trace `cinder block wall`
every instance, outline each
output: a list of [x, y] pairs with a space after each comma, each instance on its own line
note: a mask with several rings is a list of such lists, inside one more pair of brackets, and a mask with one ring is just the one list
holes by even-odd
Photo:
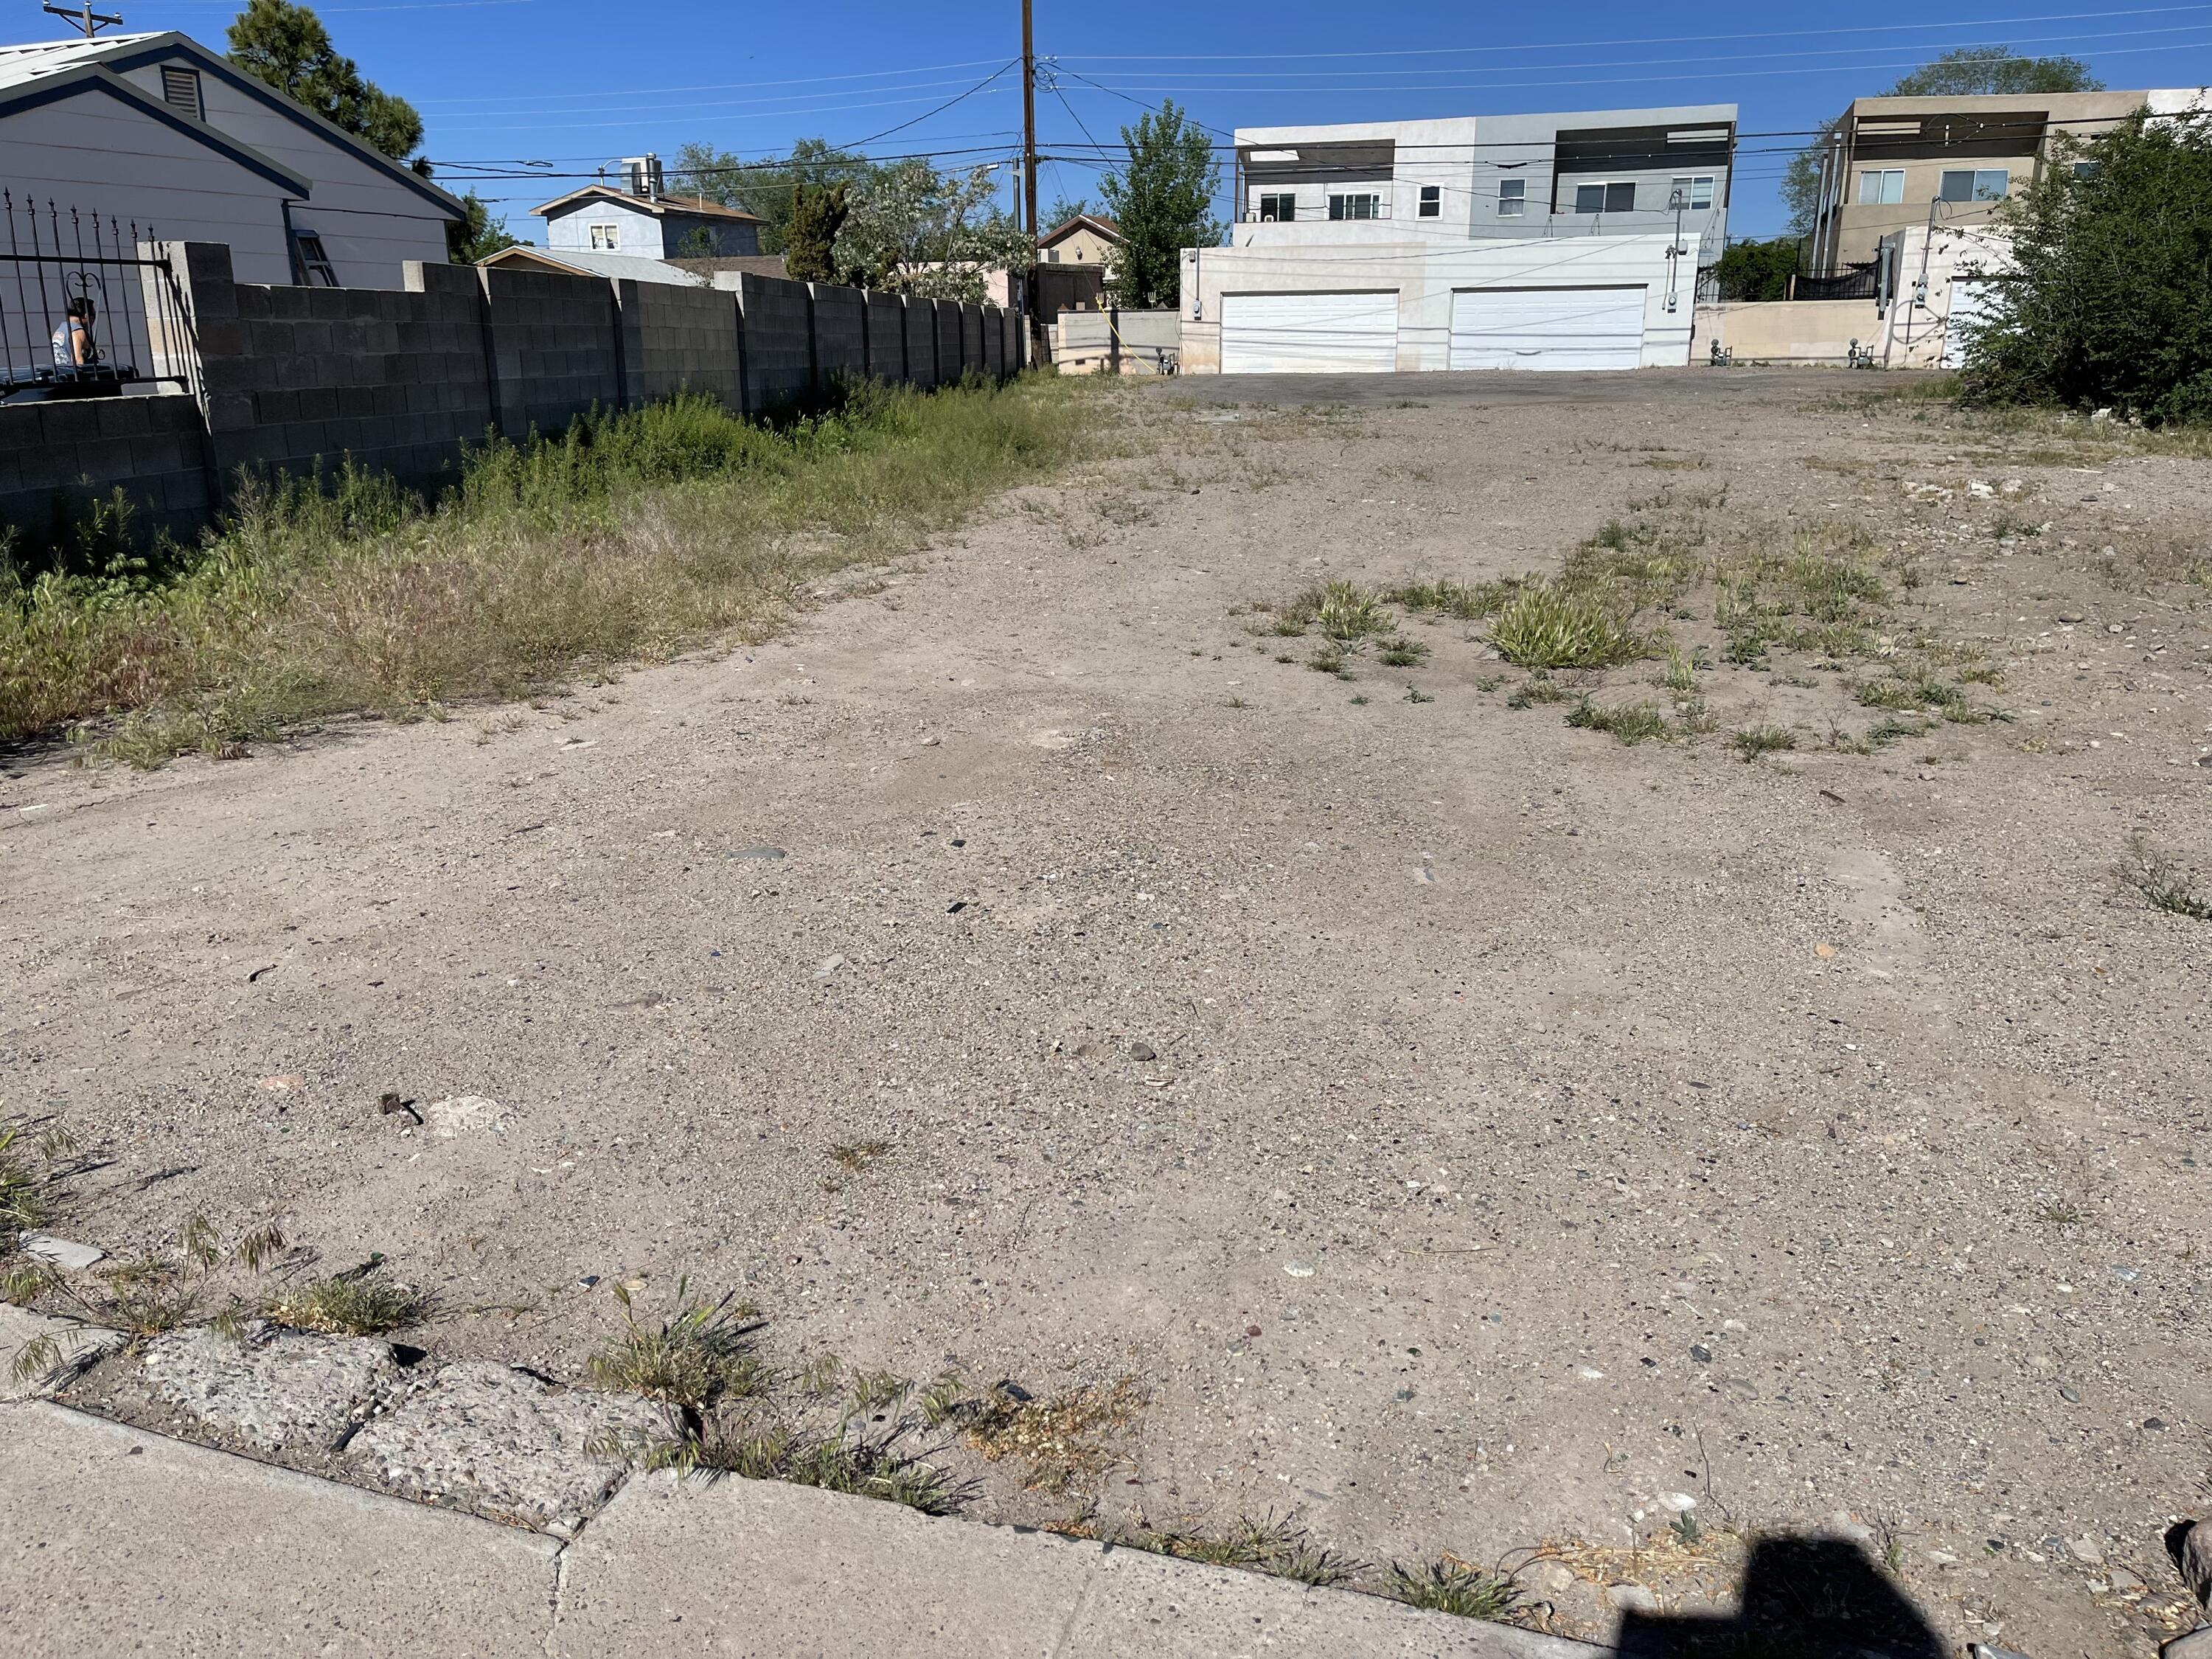
[[907, 380], [908, 307], [902, 295], [869, 290], [866, 295], [865, 321], [866, 325], [867, 372], [872, 378], [896, 384]]
[[622, 332], [623, 403], [629, 406], [689, 392], [713, 396], [733, 410], [745, 410], [740, 316], [736, 295], [729, 291], [621, 280], [614, 284]]
[[483, 343], [483, 300], [471, 269], [409, 263], [404, 291], [262, 286], [234, 282], [228, 248], [216, 244], [169, 244], [196, 338], [210, 465], [227, 492], [240, 469], [264, 475], [336, 466], [343, 456], [416, 485], [430, 481], [454, 460], [461, 442], [481, 435], [493, 416]]
[[909, 385], [927, 389], [938, 384], [936, 310], [933, 301], [910, 298], [906, 306], [907, 375]]
[[740, 272], [738, 291], [745, 340], [745, 411], [768, 412], [806, 397], [816, 384], [813, 362], [812, 302], [808, 284]]
[[867, 374], [866, 296], [860, 289], [820, 283], [808, 283], [813, 310], [816, 374], [819, 387], [830, 387], [841, 377], [857, 380]]
[[497, 424], [505, 436], [520, 441], [532, 430], [555, 433], [592, 408], [617, 408], [623, 396], [615, 286], [605, 279], [497, 265], [477, 270], [489, 309], [489, 355], [495, 374]]
[[0, 406], [0, 520], [15, 531], [27, 550], [65, 541], [93, 506], [121, 488], [131, 510], [127, 532], [142, 547], [162, 530], [187, 541], [210, 517], [200, 408], [191, 396], [168, 396], [37, 402]]
[[982, 374], [986, 369], [982, 307], [976, 303], [963, 303], [959, 307], [960, 319], [961, 364], [963, 375], [969, 373]]
[[938, 385], [956, 384], [962, 379], [963, 368], [960, 308], [957, 303], [945, 301], [931, 301], [935, 315]]
[[167, 264], [182, 312], [151, 330], [157, 369], [195, 388], [193, 397], [56, 402], [0, 408], [0, 512], [33, 540], [120, 485], [139, 512], [142, 533], [157, 526], [186, 532], [210, 520], [244, 473], [305, 475], [346, 459], [426, 489], [454, 474], [466, 446], [494, 428], [513, 438], [558, 431], [586, 409], [629, 407], [687, 390], [712, 394], [740, 413], [764, 413], [823, 388], [836, 374], [869, 374], [925, 387], [957, 382], [966, 370], [1003, 375], [1016, 362], [1004, 343], [1015, 322], [999, 309], [726, 273], [713, 289], [599, 279], [547, 271], [409, 264], [403, 292], [238, 284], [228, 247], [216, 243], [149, 243], [147, 257]]

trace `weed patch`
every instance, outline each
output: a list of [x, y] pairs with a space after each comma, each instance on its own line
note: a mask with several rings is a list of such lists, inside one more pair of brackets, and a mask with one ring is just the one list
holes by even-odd
[[1520, 1604], [1521, 1594], [1510, 1580], [1485, 1572], [1448, 1556], [1437, 1561], [1410, 1567], [1395, 1563], [1384, 1590], [1389, 1596], [1413, 1607], [1469, 1619], [1497, 1622], [1507, 1620]]
[[654, 1326], [640, 1322], [627, 1288], [616, 1288], [625, 1329], [586, 1363], [589, 1376], [602, 1387], [634, 1392], [692, 1410], [702, 1409], [725, 1398], [742, 1398], [766, 1392], [773, 1375], [754, 1354], [750, 1339], [757, 1311], [727, 1297], [709, 1304], [690, 1297], [687, 1280], [678, 1285], [673, 1311]]
[[2120, 883], [2156, 909], [2198, 921], [2212, 921], [2212, 897], [2198, 889], [2194, 876], [2154, 848], [2145, 836], [2134, 837], [2118, 870]]
[[855, 562], [911, 550], [997, 490], [1050, 471], [1082, 453], [1096, 398], [1042, 376], [1000, 389], [969, 386], [927, 395], [865, 388], [837, 410], [779, 430], [746, 422], [701, 397], [580, 419], [559, 437], [489, 442], [467, 457], [453, 488], [434, 506], [353, 466], [248, 490], [216, 535], [146, 563], [115, 558], [95, 574], [33, 570], [0, 555], [0, 741], [37, 740], [70, 731], [114, 756], [149, 765], [189, 749], [216, 755], [344, 710], [418, 719], [469, 698], [520, 696], [579, 672], [671, 653], [720, 637], [758, 638], [783, 619], [811, 579]]
[[419, 1322], [428, 1310], [428, 1299], [413, 1289], [386, 1279], [374, 1265], [362, 1272], [325, 1278], [280, 1293], [264, 1304], [262, 1312], [267, 1319], [298, 1329], [357, 1337], [377, 1336]]
[[965, 1437], [988, 1462], [1018, 1456], [1030, 1466], [1024, 1484], [1032, 1490], [1061, 1495], [1093, 1483], [1120, 1457], [1114, 1443], [1146, 1401], [1134, 1379], [1124, 1377], [1111, 1384], [1078, 1389], [1045, 1401], [1018, 1398], [1003, 1388], [994, 1392], [970, 1417]]
[[1502, 608], [1492, 623], [1492, 643], [1506, 661], [1527, 669], [1598, 668], [1613, 665], [1638, 654], [1638, 644], [1614, 613], [1594, 599], [1556, 584], [1530, 586]]
[[1671, 734], [1668, 715], [1655, 703], [1643, 702], [1607, 708], [1600, 707], [1585, 696], [1565, 717], [1569, 726], [1606, 732], [1630, 747], [1651, 739], [1664, 739]]
[[1730, 734], [1730, 744], [1741, 758], [1748, 763], [1768, 753], [1794, 750], [1799, 745], [1796, 735], [1788, 728], [1772, 725], [1760, 725], [1738, 730]]

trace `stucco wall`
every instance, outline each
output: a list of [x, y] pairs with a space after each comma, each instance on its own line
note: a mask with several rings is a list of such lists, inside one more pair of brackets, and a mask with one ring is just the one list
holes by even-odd
[[1646, 293], [1642, 367], [1678, 366], [1687, 362], [1693, 306], [1693, 272], [1680, 271], [1671, 311], [1668, 307], [1671, 237], [1646, 235], [1507, 242], [1407, 243], [1348, 248], [1186, 250], [1182, 257], [1181, 368], [1184, 373], [1219, 373], [1221, 297], [1225, 293], [1283, 293], [1396, 290], [1399, 295], [1398, 367], [1402, 372], [1449, 368], [1452, 295], [1459, 289], [1643, 286]]

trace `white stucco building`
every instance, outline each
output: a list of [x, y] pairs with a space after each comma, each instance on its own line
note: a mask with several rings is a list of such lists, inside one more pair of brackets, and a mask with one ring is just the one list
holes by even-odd
[[1725, 238], [1737, 110], [1732, 104], [1565, 114], [1238, 129], [1236, 216], [1228, 247], [1185, 251], [1182, 288], [1182, 367], [1185, 372], [1376, 372], [1453, 368], [1624, 369], [1687, 362], [1698, 265], [1717, 258]]
[[0, 46], [0, 181], [19, 210], [27, 198], [113, 218], [161, 238], [228, 243], [238, 280], [264, 283], [400, 289], [404, 261], [446, 262], [447, 226], [465, 216], [453, 196], [181, 34], [163, 33]]

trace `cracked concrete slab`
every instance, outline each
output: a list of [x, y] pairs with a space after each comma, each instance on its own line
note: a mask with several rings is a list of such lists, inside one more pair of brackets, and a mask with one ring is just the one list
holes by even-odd
[[639, 1397], [559, 1388], [532, 1375], [494, 1362], [465, 1362], [445, 1366], [420, 1382], [386, 1414], [370, 1423], [353, 1442], [352, 1455], [400, 1491], [434, 1501], [454, 1501], [563, 1535], [570, 1534], [611, 1496], [631, 1464], [600, 1448], [605, 1439], [631, 1443], [671, 1438], [666, 1410]]
[[[0, 1401], [28, 1399], [52, 1393], [122, 1342], [122, 1334], [64, 1317], [37, 1313], [9, 1304], [0, 1303]], [[52, 1364], [39, 1363], [28, 1375], [18, 1377], [15, 1368], [31, 1346], [42, 1340], [52, 1343]]]
[[157, 1652], [179, 1659], [374, 1658], [405, 1650], [453, 1659], [541, 1659], [555, 1592], [556, 1540], [471, 1517], [441, 1512], [96, 1419], [45, 1401], [0, 1405], [0, 1633], [7, 1651], [48, 1659], [106, 1659], [127, 1652]]
[[401, 1382], [402, 1373], [389, 1344], [378, 1340], [278, 1330], [256, 1323], [236, 1340], [207, 1327], [167, 1334], [148, 1343], [140, 1371], [154, 1395], [211, 1429], [232, 1434], [261, 1450], [331, 1449]]
[[895, 1651], [907, 1659], [996, 1659], [1048, 1654], [1054, 1659], [1598, 1659], [1607, 1650], [1499, 1626], [1422, 1613], [1379, 1599], [1019, 1529], [932, 1520], [899, 1505], [767, 1481], [681, 1480], [665, 1473], [634, 1480], [565, 1553], [561, 1613], [547, 1652], [557, 1659], [649, 1651], [660, 1659], [855, 1659]]

